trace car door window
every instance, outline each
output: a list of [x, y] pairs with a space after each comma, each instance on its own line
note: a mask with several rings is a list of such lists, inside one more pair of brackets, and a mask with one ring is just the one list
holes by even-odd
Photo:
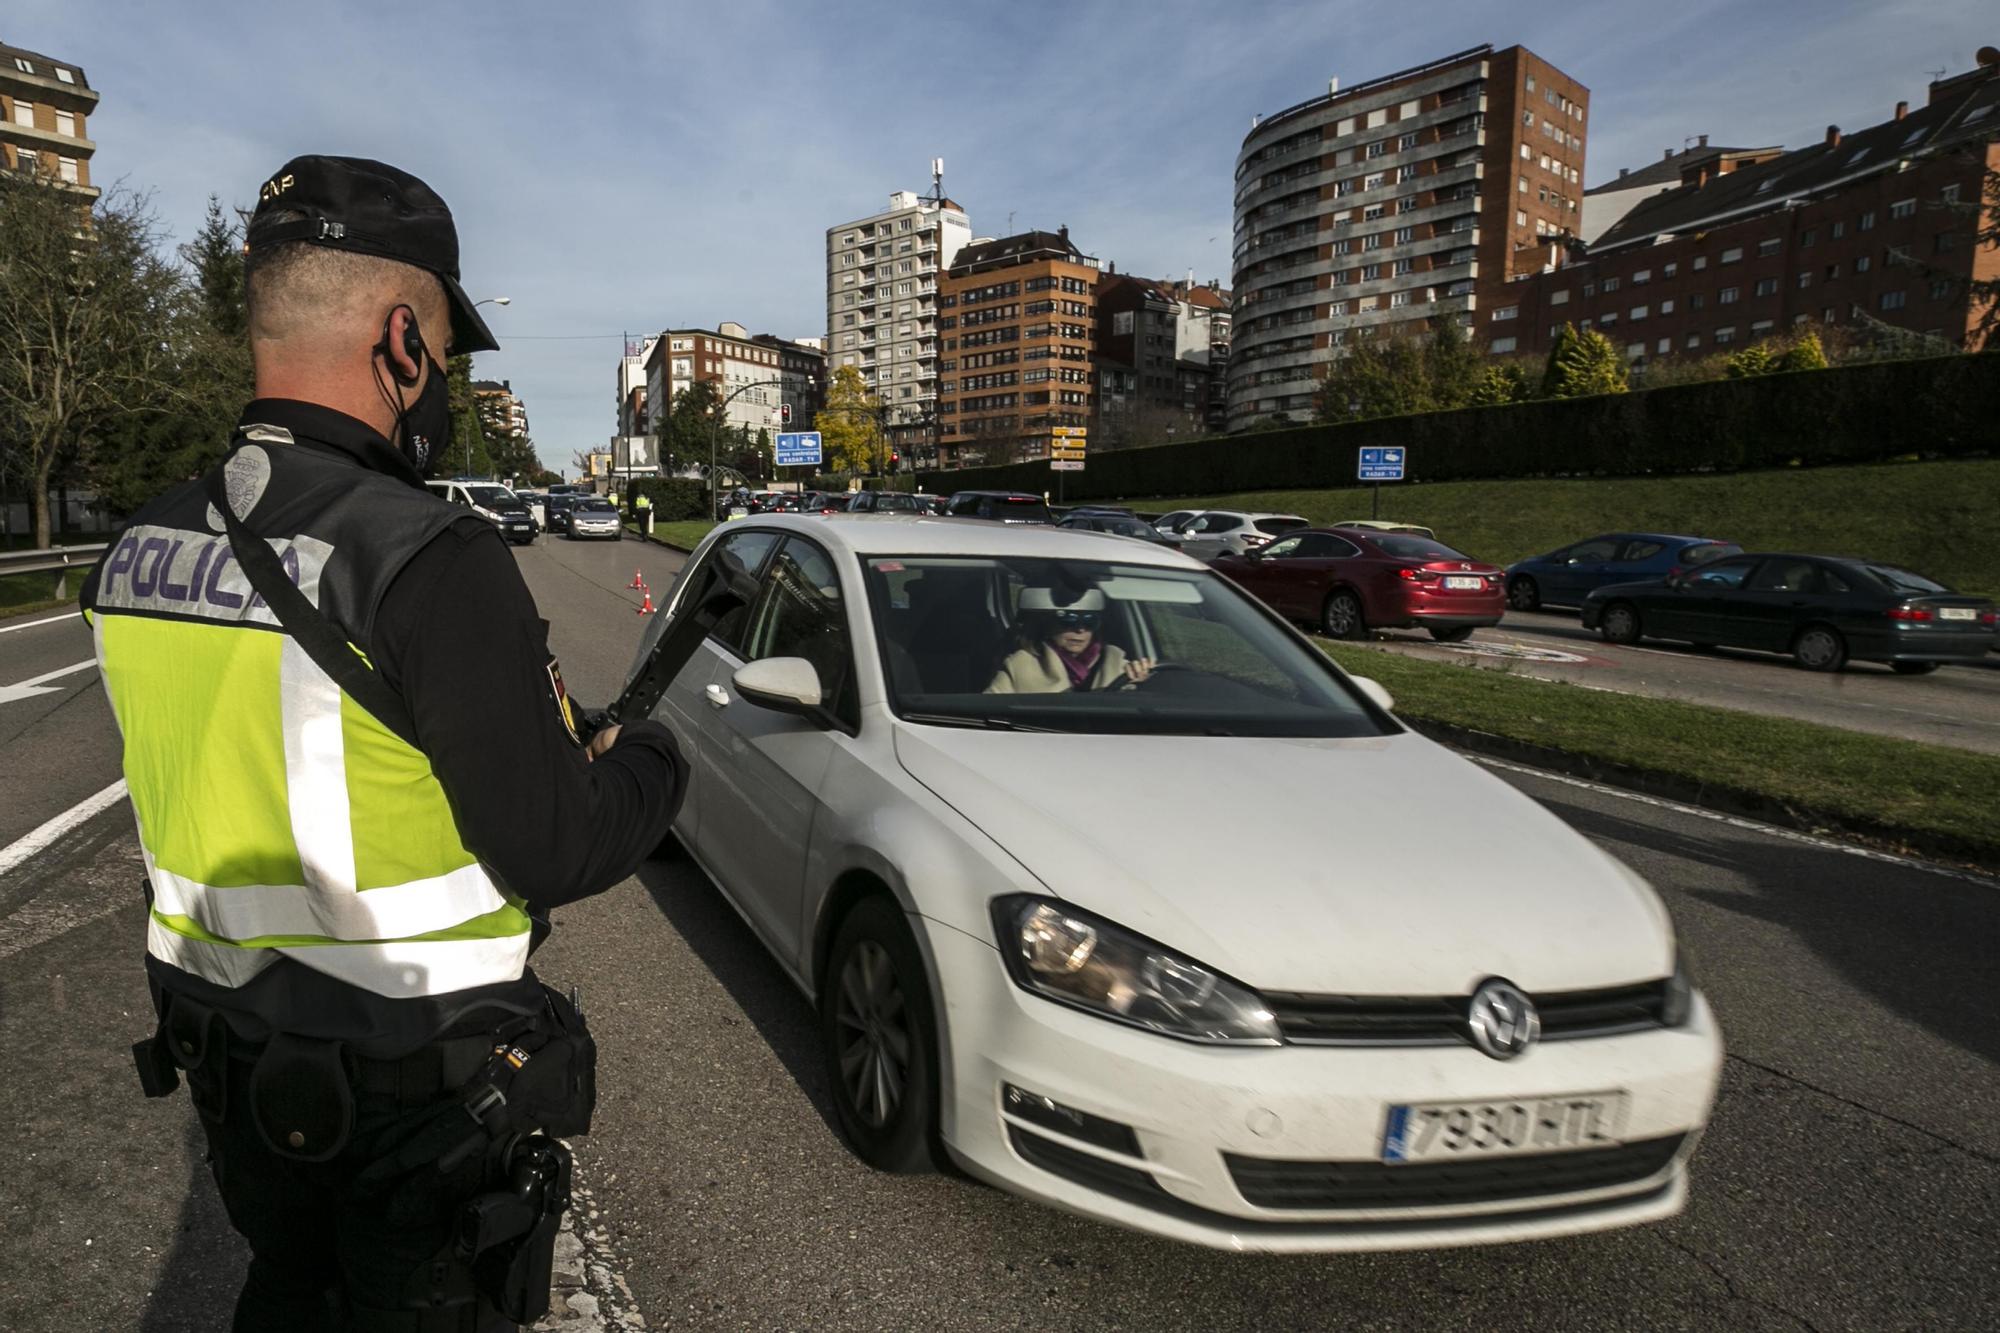
[[1273, 543], [1260, 553], [1262, 558], [1268, 560], [1285, 559], [1308, 554], [1304, 548], [1306, 539], [1302, 537], [1289, 537]]
[[1569, 563], [1592, 563], [1613, 560], [1617, 553], [1619, 544], [1613, 539], [1592, 539], [1569, 549], [1563, 558]]
[[1765, 561], [1743, 585], [1747, 591], [1782, 593], [1804, 593], [1816, 590], [1818, 568], [1814, 562], [1801, 559], [1774, 558]]
[[1691, 581], [1693, 586], [1706, 589], [1734, 589], [1740, 587], [1753, 566], [1750, 562], [1727, 562], [1704, 567]]
[[1309, 559], [1335, 559], [1348, 558], [1359, 554], [1359, 548], [1342, 538], [1324, 534], [1310, 534], [1292, 540], [1299, 540], [1303, 544], [1298, 553], [1298, 558]]
[[[720, 552], [726, 551], [733, 555], [749, 573], [755, 575], [778, 542], [780, 534], [769, 531], [734, 532], [720, 540], [705, 560], [714, 560]], [[742, 632], [750, 607], [739, 606], [722, 616], [708, 636], [742, 656]]]
[[1618, 558], [1625, 562], [1637, 562], [1650, 559], [1664, 549], [1663, 543], [1643, 540], [1633, 540], [1626, 543], [1622, 552]]
[[743, 653], [746, 662], [778, 657], [802, 657], [813, 665], [820, 680], [822, 701], [831, 713], [849, 727], [859, 726], [852, 648], [838, 573], [829, 555], [814, 543], [796, 536], [788, 538], [771, 562], [756, 604], [751, 608]]
[[1832, 568], [1827, 566], [1820, 566], [1821, 585], [1818, 591], [1834, 594], [1848, 594], [1852, 592], [1852, 588], [1848, 581]]

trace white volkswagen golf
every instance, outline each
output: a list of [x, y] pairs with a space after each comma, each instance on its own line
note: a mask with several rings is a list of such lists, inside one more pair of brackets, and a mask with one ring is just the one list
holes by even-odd
[[879, 1169], [920, 1170], [941, 1159], [1036, 1200], [1162, 1235], [1240, 1251], [1378, 1249], [1511, 1241], [1662, 1219], [1683, 1206], [1687, 1163], [1713, 1104], [1722, 1052], [1714, 1016], [1680, 964], [1672, 924], [1649, 886], [1521, 793], [1397, 723], [1379, 685], [1345, 675], [1280, 618], [1189, 557], [1100, 534], [935, 518], [759, 517], [720, 528], [697, 552], [646, 647], [670, 621], [701, 566], [725, 550], [757, 578], [755, 601], [721, 620], [656, 708], [696, 764], [677, 834], [816, 1007], [838, 1120], [854, 1152]]

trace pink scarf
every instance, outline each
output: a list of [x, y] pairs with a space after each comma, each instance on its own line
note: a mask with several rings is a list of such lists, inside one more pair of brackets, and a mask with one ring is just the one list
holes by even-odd
[[1049, 644], [1068, 670], [1073, 688], [1084, 688], [1102, 655], [1102, 642], [1094, 641], [1082, 654], [1072, 655], [1053, 643]]

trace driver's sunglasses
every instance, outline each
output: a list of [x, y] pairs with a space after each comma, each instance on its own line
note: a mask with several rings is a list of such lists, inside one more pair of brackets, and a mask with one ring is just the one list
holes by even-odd
[[1100, 621], [1100, 613], [1093, 611], [1065, 611], [1055, 611], [1054, 616], [1057, 624], [1066, 627], [1071, 627], [1095, 629]]

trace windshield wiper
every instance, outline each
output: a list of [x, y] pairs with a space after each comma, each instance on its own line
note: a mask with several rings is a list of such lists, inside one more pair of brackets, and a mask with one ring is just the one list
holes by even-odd
[[902, 713], [902, 720], [915, 723], [977, 729], [987, 729], [1018, 732], [1055, 733], [1061, 729], [1019, 723], [1006, 719], [990, 717], [925, 713]]

